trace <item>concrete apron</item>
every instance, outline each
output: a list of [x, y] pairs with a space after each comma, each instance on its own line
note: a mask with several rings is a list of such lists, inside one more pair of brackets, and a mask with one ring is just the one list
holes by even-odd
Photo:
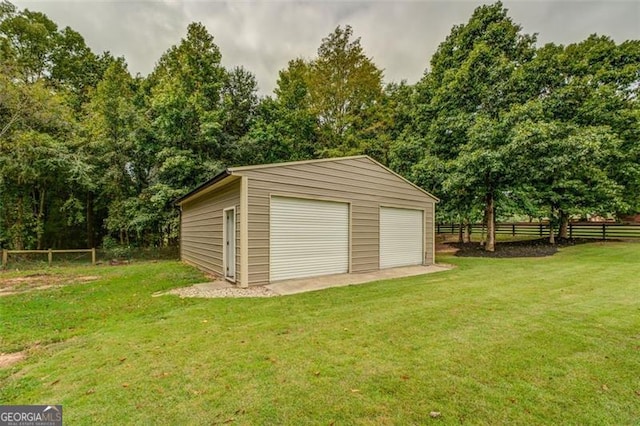
[[413, 276], [445, 271], [453, 268], [449, 265], [437, 264], [426, 266], [419, 265], [393, 268], [363, 273], [354, 273], [331, 275], [310, 278], [286, 280], [273, 283], [263, 286], [275, 293], [281, 295], [288, 295], [312, 291], [320, 290], [328, 288], [362, 284], [370, 282], [396, 278]]

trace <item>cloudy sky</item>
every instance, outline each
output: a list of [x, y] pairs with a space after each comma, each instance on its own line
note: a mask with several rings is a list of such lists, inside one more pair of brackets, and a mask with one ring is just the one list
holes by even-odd
[[[59, 0], [22, 0], [13, 2], [19, 7], [44, 12], [62, 27], [69, 26], [81, 33], [90, 47], [97, 52], [108, 51], [117, 56], [125, 56], [132, 73], [149, 74], [162, 53], [185, 36], [187, 24], [194, 21], [202, 22], [213, 36], [222, 53], [224, 66], [242, 65], [256, 75], [262, 95], [273, 91], [279, 70], [285, 67], [289, 60], [298, 57], [313, 58], [321, 40], [338, 25], [350, 24], [361, 41], [366, 52], [384, 72], [386, 82], [406, 80], [411, 84], [420, 78], [439, 43], [444, 40], [453, 25], [466, 22], [477, 5], [490, 2], [461, 0], [440, 1], [426, 0], [378, 0], [362, 1], [312, 0], [300, 1], [282, 0], [225, 1], [126, 0]], [[593, 33], [609, 35], [619, 42], [629, 39], [640, 39], [640, 0], [610, 0], [594, 1], [572, 0], [505, 0], [510, 16], [528, 33], [538, 33], [539, 44], [551, 41], [564, 44], [580, 41]]]

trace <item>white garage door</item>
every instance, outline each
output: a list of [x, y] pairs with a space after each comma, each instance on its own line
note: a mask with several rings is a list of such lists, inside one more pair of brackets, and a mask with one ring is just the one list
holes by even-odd
[[321, 201], [283, 197], [272, 197], [270, 215], [270, 281], [348, 272], [349, 246], [349, 209], [347, 203]]
[[423, 218], [423, 211], [417, 210], [396, 208], [380, 207], [380, 268], [387, 268], [412, 265], [419, 265], [423, 263], [423, 243], [424, 239]]

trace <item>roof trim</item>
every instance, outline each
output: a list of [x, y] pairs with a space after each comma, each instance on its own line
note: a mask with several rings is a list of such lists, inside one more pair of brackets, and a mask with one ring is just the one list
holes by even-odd
[[268, 168], [288, 166], [309, 164], [333, 161], [339, 161], [357, 159], [366, 159], [379, 166], [395, 176], [399, 178], [416, 189], [438, 202], [441, 200], [405, 178], [367, 155], [358, 155], [354, 156], [340, 157], [297, 161], [246, 166], [227, 168], [211, 179], [200, 185], [191, 191], [177, 199], [174, 203], [176, 205], [181, 205], [186, 201], [204, 190], [233, 175], [237, 172], [249, 171]]
[[296, 165], [302, 165], [306, 164], [333, 161], [338, 161], [354, 159], [365, 158], [370, 158], [366, 155], [358, 155], [354, 156], [340, 157], [317, 159], [286, 162], [265, 164], [248, 166], [234, 167], [227, 169], [230, 173], [245, 171], [268, 168], [285, 166]]
[[180, 205], [189, 198], [190, 198], [197, 193], [221, 181], [232, 174], [228, 171], [230, 169], [226, 169], [221, 172], [212, 178], [200, 185], [195, 188], [186, 194], [180, 197], [174, 201], [174, 205]]

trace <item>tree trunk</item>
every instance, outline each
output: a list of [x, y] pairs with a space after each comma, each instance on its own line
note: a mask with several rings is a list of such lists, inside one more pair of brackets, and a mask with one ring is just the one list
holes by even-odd
[[568, 239], [569, 237], [569, 216], [566, 212], [560, 211], [560, 220], [559, 237], [562, 239]]
[[465, 238], [465, 242], [467, 243], [471, 243], [472, 225], [469, 220], [466, 220], [465, 229], [466, 227]]
[[487, 238], [485, 249], [486, 251], [493, 252], [495, 251], [495, 202], [493, 193], [488, 193], [485, 198], [486, 202], [486, 216]]
[[18, 215], [15, 228], [17, 229], [17, 232], [14, 232], [14, 246], [16, 250], [24, 250], [24, 231], [23, 227], [24, 203], [23, 196], [19, 196], [17, 203], [18, 204], [17, 209], [17, 215]]
[[37, 223], [36, 227], [37, 233], [37, 249], [40, 250], [43, 248], [44, 223], [44, 211], [45, 191], [41, 190], [39, 193], [39, 210], [37, 214]]
[[551, 244], [555, 244], [555, 235], [553, 222], [550, 219], [549, 226], [550, 230], [549, 239], [549, 243]]
[[464, 243], [464, 222], [461, 220], [459, 223], [458, 242], [459, 243]]
[[87, 196], [86, 211], [86, 221], [87, 243], [87, 247], [91, 248], [95, 247], [94, 224], [93, 203], [93, 194], [89, 192]]

